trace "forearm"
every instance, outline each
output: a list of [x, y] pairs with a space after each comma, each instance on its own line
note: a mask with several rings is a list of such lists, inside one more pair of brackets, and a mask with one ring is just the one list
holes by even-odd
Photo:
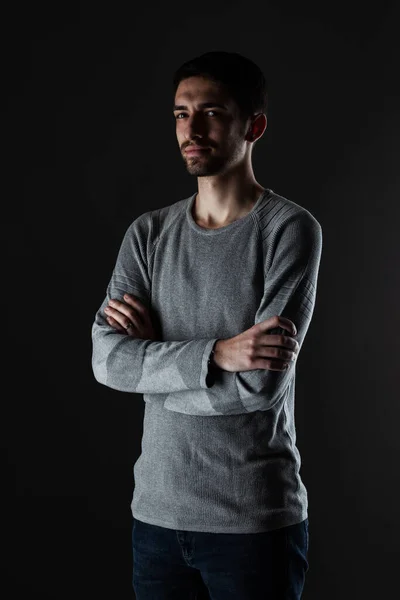
[[[225, 350], [229, 347], [222, 338], [215, 343], [214, 352], [209, 363], [210, 387], [195, 394], [188, 392], [170, 393], [164, 403], [164, 409], [172, 411], [197, 416], [211, 416], [241, 414], [270, 409], [286, 392], [288, 386], [294, 375], [294, 371], [292, 367], [283, 372], [258, 369], [247, 372], [230, 372], [221, 367], [228, 358]], [[251, 373], [253, 377], [252, 385], [248, 383]], [[263, 386], [260, 390], [260, 378]]]
[[161, 394], [191, 390], [207, 389], [210, 385], [210, 380], [208, 376], [208, 358], [216, 339], [206, 339], [175, 341], [154, 341], [141, 339], [117, 332], [97, 315], [92, 331], [92, 367], [95, 378], [100, 383], [117, 390], [134, 393]]

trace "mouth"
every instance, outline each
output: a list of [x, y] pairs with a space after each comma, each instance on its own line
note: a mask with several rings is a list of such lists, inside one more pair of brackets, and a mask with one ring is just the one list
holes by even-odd
[[185, 151], [186, 154], [191, 155], [199, 155], [210, 150], [209, 148], [193, 147], [188, 147]]

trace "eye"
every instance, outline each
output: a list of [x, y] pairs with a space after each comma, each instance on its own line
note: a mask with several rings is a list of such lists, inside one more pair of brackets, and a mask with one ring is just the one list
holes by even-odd
[[[176, 120], [182, 120], [179, 118], [181, 115], [185, 115], [185, 113], [178, 113], [175, 117]], [[214, 115], [218, 116], [218, 112], [217, 114], [214, 110], [209, 110], [205, 112], [208, 113], [214, 113]]]

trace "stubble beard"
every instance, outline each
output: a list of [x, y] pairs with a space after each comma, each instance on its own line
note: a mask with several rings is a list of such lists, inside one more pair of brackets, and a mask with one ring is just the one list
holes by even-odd
[[215, 156], [209, 155], [205, 157], [199, 156], [200, 157], [195, 156], [191, 158], [185, 157], [184, 160], [188, 174], [199, 177], [210, 176], [218, 174], [223, 174], [228, 171], [230, 167], [235, 161], [235, 154], [232, 156]]

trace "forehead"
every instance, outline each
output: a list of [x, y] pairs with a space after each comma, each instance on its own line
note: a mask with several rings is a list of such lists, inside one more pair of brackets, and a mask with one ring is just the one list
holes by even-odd
[[193, 77], [182, 80], [179, 84], [175, 96], [175, 104], [194, 104], [202, 102], [209, 102], [216, 101], [224, 104], [229, 108], [233, 108], [234, 104], [222, 84], [210, 80], [199, 76]]

